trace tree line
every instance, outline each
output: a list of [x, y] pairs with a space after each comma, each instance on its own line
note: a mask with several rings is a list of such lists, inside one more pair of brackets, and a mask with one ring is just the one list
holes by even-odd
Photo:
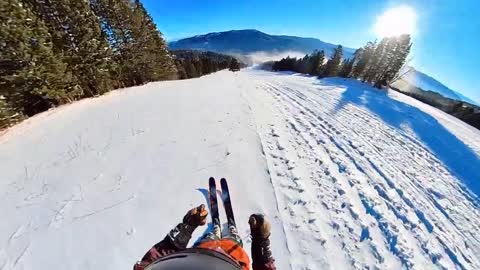
[[234, 57], [213, 52], [205, 51], [183, 50], [175, 50], [171, 52], [175, 58], [175, 62], [178, 72], [179, 79], [195, 78], [221, 70], [228, 68], [233, 71], [239, 70], [240, 68], [245, 66], [245, 64], [240, 62]]
[[[418, 100], [431, 106], [441, 110], [457, 118], [480, 130], [480, 107], [470, 103], [449, 98], [445, 97], [438, 93], [432, 91], [424, 90], [416, 86], [410, 85], [414, 90], [405, 91], [398, 87], [399, 86], [394, 84], [389, 87], [395, 90], [404, 94], [412, 97]], [[403, 82], [401, 79], [399, 82]]]
[[140, 0], [0, 0], [0, 129], [24, 118], [53, 107], [83, 98], [97, 96], [117, 88], [139, 85], [152, 81], [174, 79], [178, 77], [175, 63], [168, 51], [167, 44]]
[[322, 78], [327, 77], [338, 76], [346, 78], [355, 78], [371, 84], [378, 88], [388, 85], [396, 79], [401, 69], [404, 65], [412, 45], [410, 35], [406, 35], [384, 38], [379, 42], [369, 42], [363, 47], [356, 50], [351, 59], [343, 58], [343, 49], [340, 44], [333, 50], [331, 58], [327, 60], [323, 50], [315, 52], [300, 59], [287, 57], [275, 62], [271, 68], [276, 71], [291, 71], [318, 76]]

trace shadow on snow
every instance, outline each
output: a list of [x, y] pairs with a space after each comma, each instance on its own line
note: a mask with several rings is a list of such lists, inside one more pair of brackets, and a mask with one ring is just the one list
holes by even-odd
[[334, 110], [338, 111], [347, 104], [351, 103], [362, 106], [375, 114], [385, 122], [398, 129], [404, 129], [401, 127], [406, 125], [414, 131], [417, 136], [429, 149], [449, 170], [454, 176], [458, 177], [463, 184], [474, 194], [472, 200], [477, 206], [480, 198], [480, 158], [465, 144], [449, 131], [432, 116], [415, 107], [393, 99], [387, 96], [386, 92], [375, 89], [358, 81], [348, 80], [337, 78], [323, 79], [318, 83], [324, 86], [338, 86], [345, 87], [345, 91], [342, 94], [341, 99]]

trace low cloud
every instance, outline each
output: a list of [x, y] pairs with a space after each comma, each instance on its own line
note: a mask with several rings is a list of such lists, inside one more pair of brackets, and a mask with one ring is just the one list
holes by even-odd
[[288, 56], [292, 57], [301, 58], [305, 56], [305, 53], [296, 51], [273, 52], [267, 52], [259, 51], [261, 52], [250, 53], [252, 54], [247, 54], [246, 56], [250, 61], [253, 64], [260, 64], [269, 61], [277, 61]]
[[300, 58], [304, 57], [307, 53], [296, 51], [271, 52], [259, 51], [257, 52], [246, 54], [231, 54], [233, 55], [240, 60], [245, 63], [249, 65], [261, 64], [270, 61], [277, 61], [288, 56], [292, 57]]

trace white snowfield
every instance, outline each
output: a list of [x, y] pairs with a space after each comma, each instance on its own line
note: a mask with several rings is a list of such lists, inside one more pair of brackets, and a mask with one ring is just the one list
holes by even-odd
[[[272, 248], [278, 269], [480, 269], [480, 132], [456, 119], [401, 94], [379, 91], [355, 81], [337, 78], [323, 79], [287, 73], [276, 73], [248, 69], [235, 73], [224, 71], [197, 79], [155, 83], [114, 92], [102, 97], [83, 101], [38, 115], [5, 132], [0, 138], [0, 208], [0, 270], [31, 269], [107, 270], [130, 269], [152, 245], [159, 241], [180, 221], [187, 210], [207, 201], [208, 176], [226, 177], [229, 181], [236, 218], [246, 249], [250, 252], [248, 217], [254, 212], [266, 213], [272, 224]], [[191, 245], [207, 230], [207, 226], [196, 229]]]

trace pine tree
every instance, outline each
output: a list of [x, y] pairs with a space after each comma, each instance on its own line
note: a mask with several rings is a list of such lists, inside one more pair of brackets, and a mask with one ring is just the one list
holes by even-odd
[[186, 63], [185, 67], [186, 73], [189, 79], [190, 78], [195, 78], [200, 76], [200, 75], [196, 69], [195, 65], [192, 62], [192, 60], [187, 60]]
[[379, 44], [376, 47], [369, 62], [364, 78], [364, 80], [371, 83], [376, 84], [378, 75], [380, 74], [383, 68], [385, 68], [385, 63], [388, 63], [388, 45], [391, 39], [387, 38], [383, 38]]
[[182, 59], [176, 59], [175, 62], [177, 70], [178, 75], [178, 79], [182, 80], [183, 79], [188, 79], [188, 76], [185, 69], [185, 61]]
[[28, 3], [20, 1], [1, 1], [0, 6], [0, 16], [1, 20], [0, 35], [0, 96], [2, 103], [3, 114], [15, 112], [14, 115], [32, 115], [57, 105], [69, 102], [80, 96], [81, 91], [67, 70], [67, 65], [62, 62], [64, 56], [54, 53], [50, 35], [46, 26], [31, 10], [32, 6]]
[[392, 55], [388, 67], [385, 71], [383, 75], [383, 85], [388, 85], [397, 75], [400, 70], [404, 67], [407, 57], [409, 54], [412, 44], [410, 35], [405, 34], [397, 38], [395, 43], [393, 44], [394, 48], [392, 48]]
[[146, 76], [147, 81], [153, 81], [171, 79], [176, 79], [176, 69], [173, 60], [168, 51], [166, 43], [153, 21], [153, 20], [139, 0], [135, 0], [134, 11], [133, 10], [135, 26], [133, 29], [140, 31], [135, 33], [136, 39], [139, 46], [140, 52], [139, 54], [143, 57], [143, 61], [145, 66], [144, 70], [144, 74], [149, 74]]
[[135, 33], [140, 33], [139, 29], [135, 30], [134, 15], [132, 3], [127, 0], [89, 0], [91, 7], [97, 16], [101, 27], [112, 50], [113, 55], [113, 59], [116, 64], [116, 68], [112, 72], [115, 79], [121, 87], [128, 87], [144, 83], [142, 70], [146, 67], [141, 64], [145, 59], [137, 54], [138, 50], [137, 46], [142, 46], [137, 42]]
[[54, 43], [55, 51], [62, 53], [68, 66], [68, 70], [76, 77], [86, 97], [98, 95], [110, 91], [113, 87], [109, 71], [114, 64], [112, 60], [112, 53], [106, 40], [106, 36], [100, 27], [100, 23], [90, 7], [87, 0], [28, 0], [34, 8], [34, 10], [46, 23], [49, 28], [50, 32], [54, 34]]
[[354, 66], [353, 72], [353, 76], [356, 78], [362, 79], [363, 78], [368, 65], [370, 63], [371, 59], [376, 47], [376, 42], [368, 42], [364, 47], [356, 51], [355, 54], [356, 63]]
[[334, 49], [334, 52], [331, 59], [329, 59], [326, 65], [325, 72], [320, 76], [327, 77], [336, 76], [338, 73], [343, 54], [343, 49], [341, 45], [338, 45], [338, 47]]
[[309, 72], [310, 68], [309, 69], [310, 63], [310, 61], [311, 57], [307, 54], [302, 58], [298, 60], [296, 64], [296, 68], [295, 70], [296, 72], [305, 74]]
[[353, 65], [354, 59], [344, 59], [341, 65], [341, 68], [339, 73], [338, 76], [346, 78], [349, 78], [351, 74], [353, 69]]
[[410, 35], [401, 35], [403, 36], [395, 37], [385, 38], [378, 44], [370, 42], [365, 46], [356, 51], [352, 63], [354, 66], [351, 75], [353, 77], [361, 79], [365, 82], [372, 83], [375, 87], [380, 88], [389, 84], [393, 80], [405, 63], [411, 47]]
[[133, 3], [128, 0], [89, 0], [93, 9], [99, 18], [103, 31], [107, 34], [107, 38], [115, 55], [115, 59], [119, 66], [116, 77], [120, 79], [125, 87], [144, 83], [150, 81], [170, 79], [176, 78], [177, 73], [174, 61], [168, 51], [166, 43], [161, 34], [157, 29], [151, 17], [147, 12], [141, 2], [137, 0]]
[[309, 74], [318, 76], [321, 75], [323, 73], [325, 58], [325, 54], [323, 50], [320, 50], [322, 51], [316, 53], [312, 62], [313, 62], [311, 72], [311, 73]]
[[5, 99], [5, 97], [0, 96], [0, 129], [2, 129], [10, 126], [17, 122], [21, 121], [24, 117], [24, 115], [13, 108]]
[[235, 71], [239, 71], [240, 69], [240, 64], [237, 59], [233, 58], [230, 63], [229, 70], [235, 72]]

